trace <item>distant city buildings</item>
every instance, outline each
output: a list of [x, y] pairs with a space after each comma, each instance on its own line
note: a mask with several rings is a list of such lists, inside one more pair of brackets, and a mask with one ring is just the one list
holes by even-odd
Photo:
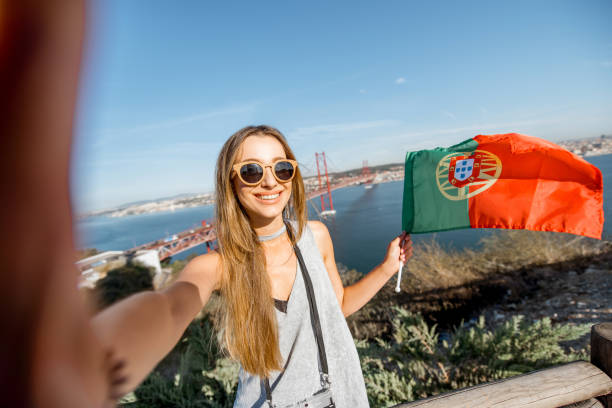
[[[103, 216], [116, 217], [152, 213], [209, 205], [214, 204], [214, 193], [204, 193], [190, 196], [149, 202], [118, 208], [93, 212], [86, 214], [82, 217], [105, 215]], [[612, 135], [602, 135], [598, 137], [564, 141], [556, 143], [562, 147], [580, 156], [590, 156], [612, 154]], [[382, 183], [403, 180], [404, 176], [404, 165], [394, 165], [390, 167], [388, 165], [370, 168], [375, 175], [374, 183]], [[304, 184], [307, 192], [319, 189], [319, 180], [317, 176], [304, 177]], [[329, 181], [332, 185], [338, 178], [359, 174], [361, 169], [329, 174]], [[321, 184], [325, 186], [325, 180], [321, 177]]]
[[204, 193], [190, 196], [172, 199], [166, 199], [139, 204], [130, 205], [125, 207], [91, 212], [84, 215], [84, 217], [95, 216], [122, 217], [125, 216], [178, 210], [179, 209], [197, 207], [214, 204], [214, 193]]
[[564, 148], [578, 155], [585, 156], [590, 156], [612, 154], [612, 135], [602, 135], [598, 137], [576, 140], [570, 140], [557, 143]]

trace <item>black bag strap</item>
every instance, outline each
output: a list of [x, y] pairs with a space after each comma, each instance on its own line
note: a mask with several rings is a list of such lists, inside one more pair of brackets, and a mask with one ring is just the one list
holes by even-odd
[[328, 376], [328, 367], [321, 327], [316, 300], [312, 283], [300, 250], [296, 245], [294, 248], [297, 257], [300, 264], [300, 268], [302, 271], [309, 302], [311, 321], [315, 335], [321, 367], [322, 374]]
[[[317, 345], [319, 360], [321, 367], [321, 381], [323, 388], [328, 389], [330, 383], [329, 378], [328, 365], [322, 333], [318, 310], [312, 282], [301, 252], [296, 243], [293, 247], [295, 253], [300, 267], [305, 285], [309, 307], [311, 322]], [[272, 407], [271, 396], [271, 389], [269, 379], [265, 377], [264, 384], [266, 395], [266, 399], [270, 407]], [[288, 234], [293, 237], [293, 230], [289, 222], [285, 220]]]

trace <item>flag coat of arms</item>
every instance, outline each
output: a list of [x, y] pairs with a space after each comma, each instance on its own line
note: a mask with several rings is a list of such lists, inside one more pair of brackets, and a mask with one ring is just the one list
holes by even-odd
[[467, 228], [498, 228], [564, 232], [596, 238], [601, 238], [603, 226], [603, 184], [600, 170], [583, 159], [553, 143], [537, 138], [514, 133], [493, 135], [479, 135], [451, 147], [409, 152], [406, 157], [402, 220], [403, 230], [412, 233], [422, 233]]

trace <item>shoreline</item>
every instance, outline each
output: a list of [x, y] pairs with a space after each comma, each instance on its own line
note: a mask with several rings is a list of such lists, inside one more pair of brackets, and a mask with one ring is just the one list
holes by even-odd
[[[130, 206], [123, 208], [117, 208], [88, 212], [83, 214], [79, 214], [75, 217], [76, 221], [81, 221], [92, 217], [105, 216], [111, 218], [120, 218], [135, 215], [152, 214], [189, 208], [203, 207], [214, 204], [214, 200], [213, 193], [200, 193], [189, 197], [176, 200], [154, 200], [150, 202]], [[573, 153], [584, 159], [591, 157], [595, 157], [608, 155], [612, 155], [612, 151], [594, 151], [590, 150], [582, 154]], [[403, 170], [398, 177], [394, 177], [373, 182], [372, 184], [379, 184], [404, 180]], [[375, 172], [377, 176], [383, 172]], [[382, 166], [393, 165], [391, 163]]]
[[[158, 209], [145, 209], [139, 210], [135, 208], [130, 208], [97, 212], [92, 214], [81, 215], [76, 217], [77, 221], [81, 221], [96, 217], [119, 218], [141, 215], [154, 214], [168, 212], [173, 212], [179, 210], [192, 208], [205, 207], [214, 205], [214, 201], [212, 199], [210, 202], [187, 204], [176, 204], [165, 207], [161, 207]], [[382, 184], [399, 181], [403, 181], [403, 177], [402, 178], [387, 180], [383, 180], [374, 182], [371, 184]]]

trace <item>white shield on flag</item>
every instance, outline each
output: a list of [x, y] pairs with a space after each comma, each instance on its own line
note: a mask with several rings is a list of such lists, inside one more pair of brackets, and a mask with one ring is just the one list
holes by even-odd
[[457, 160], [455, 165], [454, 178], [459, 181], [463, 181], [472, 175], [474, 166], [474, 159], [463, 159], [461, 160]]

